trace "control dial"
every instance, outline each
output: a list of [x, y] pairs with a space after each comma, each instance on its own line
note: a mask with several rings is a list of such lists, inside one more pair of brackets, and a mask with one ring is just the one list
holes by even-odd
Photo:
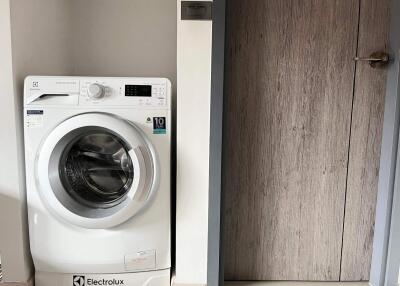
[[87, 90], [88, 96], [89, 98], [94, 99], [99, 99], [103, 97], [104, 95], [104, 86], [101, 85], [96, 83], [93, 83], [89, 85]]

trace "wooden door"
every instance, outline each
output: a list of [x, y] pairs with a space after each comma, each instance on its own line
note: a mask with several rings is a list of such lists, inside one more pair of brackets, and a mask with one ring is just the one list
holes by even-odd
[[388, 0], [229, 0], [227, 4], [226, 85], [224, 108], [224, 143], [223, 166], [225, 279], [230, 280], [310, 280], [333, 281], [368, 280], [371, 255], [384, 99], [385, 69], [373, 69], [366, 63], [354, 63], [355, 55], [366, 56], [377, 50], [385, 50], [387, 42], [388, 16]]

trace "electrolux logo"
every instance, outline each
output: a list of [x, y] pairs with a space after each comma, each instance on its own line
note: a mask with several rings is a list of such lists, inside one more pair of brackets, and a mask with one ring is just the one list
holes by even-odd
[[75, 275], [73, 277], [73, 286], [85, 286], [85, 276]]
[[74, 275], [73, 278], [73, 286], [93, 286], [91, 285], [98, 286], [111, 286], [124, 285], [124, 280], [116, 279], [97, 279], [87, 278], [86, 280], [86, 277], [81, 275]]

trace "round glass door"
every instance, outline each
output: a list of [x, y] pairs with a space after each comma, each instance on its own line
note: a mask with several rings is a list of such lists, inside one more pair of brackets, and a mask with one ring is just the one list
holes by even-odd
[[128, 153], [128, 148], [122, 140], [113, 134], [106, 131], [98, 131], [82, 135], [78, 137], [66, 147], [60, 159], [59, 169], [61, 182], [68, 194], [79, 203], [92, 208], [110, 208], [120, 203], [124, 198], [131, 186], [134, 178], [134, 173], [132, 161]]
[[129, 219], [145, 207], [150, 200], [151, 196], [158, 188], [159, 176], [159, 169], [155, 150], [151, 143], [143, 132], [133, 124], [118, 117], [102, 113], [87, 113], [72, 117], [59, 124], [44, 140], [38, 153], [37, 164], [35, 169], [39, 193], [43, 202], [52, 213], [73, 224], [89, 228], [106, 228], [115, 226]]

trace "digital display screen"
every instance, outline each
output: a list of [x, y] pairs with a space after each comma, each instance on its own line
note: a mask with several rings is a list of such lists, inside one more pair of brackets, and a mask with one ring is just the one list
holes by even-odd
[[150, 85], [125, 85], [125, 96], [132, 97], [151, 97], [152, 93], [152, 86]]

